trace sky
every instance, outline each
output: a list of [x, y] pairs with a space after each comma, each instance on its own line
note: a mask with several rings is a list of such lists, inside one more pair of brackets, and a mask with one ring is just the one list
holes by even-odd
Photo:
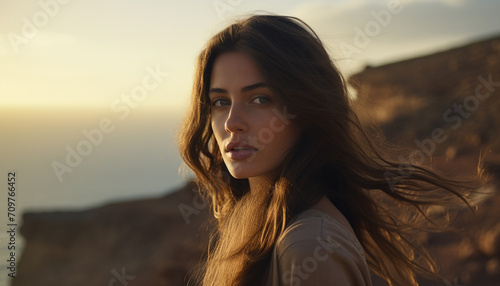
[[[0, 0], [0, 172], [3, 179], [9, 170], [18, 170], [21, 192], [22, 208], [33, 209], [90, 206], [112, 200], [159, 194], [183, 182], [182, 163], [176, 147], [176, 135], [188, 105], [196, 57], [210, 37], [235, 19], [251, 13], [269, 13], [296, 16], [308, 23], [318, 34], [345, 76], [361, 71], [367, 65], [374, 66], [435, 52], [500, 34], [500, 0], [415, 0], [411, 1], [345, 0], [315, 1], [292, 0], [288, 1], [210, 0], [173, 1], [143, 0], [35, 0]], [[0, 202], [7, 199], [3, 193]]]
[[[113, 102], [123, 94], [130, 94], [148, 73], [148, 67], [162, 72], [163, 81], [138, 100], [131, 100], [145, 108], [156, 107], [178, 111], [186, 108], [190, 91], [195, 58], [209, 37], [239, 16], [257, 11], [297, 16], [312, 26], [329, 48], [333, 57], [346, 74], [353, 73], [367, 64], [376, 65], [424, 54], [500, 33], [500, 2], [493, 0], [424, 0], [402, 1], [354, 0], [309, 1], [293, 0], [289, 1], [209, 0], [174, 1], [142, 0], [110, 0], [106, 1], [88, 0], [48, 0], [30, 1], [0, 0], [0, 108], [33, 106], [37, 108], [60, 106], [81, 106], [112, 108]], [[364, 32], [368, 40], [362, 41]], [[353, 45], [358, 40], [358, 46]]]

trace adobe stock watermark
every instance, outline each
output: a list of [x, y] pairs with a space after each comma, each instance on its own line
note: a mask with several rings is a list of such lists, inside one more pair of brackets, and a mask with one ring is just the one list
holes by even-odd
[[60, 11], [62, 6], [70, 2], [70, 0], [40, 0], [38, 3], [40, 9], [34, 13], [31, 17], [24, 17], [21, 19], [22, 25], [20, 33], [9, 32], [7, 36], [12, 47], [15, 53], [18, 54], [19, 52], [19, 48], [22, 44], [26, 44], [36, 36], [42, 28], [46, 27], [50, 21], [52, 19], [58, 15]]
[[[199, 215], [202, 210], [209, 206], [209, 200], [201, 196], [200, 192], [197, 187], [193, 187], [191, 190], [195, 194], [191, 202], [191, 206], [184, 203], [179, 203], [178, 208], [186, 224], [190, 224], [192, 215]], [[227, 172], [223, 171], [221, 172], [225, 186], [229, 186], [230, 182], [230, 177], [231, 175]], [[213, 178], [216, 176], [212, 173], [209, 175]]]
[[[288, 113], [287, 106], [283, 106], [281, 113], [276, 107], [272, 110], [275, 116], [270, 119], [268, 127], [261, 128], [256, 136], [250, 135], [244, 143], [248, 144], [258, 149], [258, 150], [262, 150], [266, 148], [266, 145], [270, 144], [274, 139], [276, 134], [281, 132], [291, 123], [290, 119], [294, 119], [298, 116], [295, 114]], [[254, 155], [245, 160], [247, 162], [252, 162], [257, 154], [256, 152]]]
[[[51, 165], [54, 172], [59, 182], [62, 183], [64, 179], [63, 175], [67, 173], [71, 173], [83, 162], [84, 158], [89, 156], [93, 152], [94, 148], [98, 146], [103, 142], [105, 135], [110, 134], [115, 131], [116, 126], [112, 119], [105, 117], [100, 120], [95, 128], [88, 130], [83, 128], [82, 133], [83, 137], [75, 146], [65, 145], [66, 154], [65, 159], [62, 163], [58, 161], [53, 161]], [[129, 117], [131, 109], [134, 109], [149, 96], [150, 92], [157, 88], [169, 74], [161, 70], [158, 63], [156, 67], [146, 66], [146, 73], [140, 82], [131, 89], [129, 93], [123, 93], [112, 101], [110, 108], [112, 112], [118, 114], [119, 119], [123, 121]]]
[[[461, 103], [455, 103], [449, 108], [445, 110], [442, 116], [444, 122], [449, 123], [454, 123], [450, 127], [454, 132], [461, 127], [464, 120], [470, 117], [471, 113], [476, 112], [482, 101], [486, 100], [495, 91], [496, 87], [500, 87], [500, 81], [494, 81], [491, 73], [485, 78], [482, 74], [477, 77], [478, 83], [475, 88], [474, 95], [469, 95], [465, 97]], [[408, 160], [399, 156], [400, 163], [398, 169], [398, 175], [392, 172], [386, 171], [384, 175], [392, 191], [395, 191], [395, 185], [399, 182], [410, 176], [415, 170], [413, 165], [419, 165], [425, 160], [426, 156], [431, 157], [435, 151], [437, 145], [445, 142], [449, 137], [443, 128], [439, 127], [431, 130], [431, 136], [422, 140], [415, 139], [414, 142], [418, 148], [410, 153]], [[408, 164], [408, 161], [412, 164]]]
[[209, 206], [209, 201], [201, 196], [199, 190], [195, 187], [190, 190], [195, 193], [195, 195], [192, 200], [192, 205], [188, 205], [184, 203], [179, 203], [178, 208], [186, 224], [190, 224], [192, 215], [199, 215], [201, 211], [202, 210]]
[[341, 246], [337, 241], [333, 240], [330, 236], [326, 236], [326, 238], [321, 237], [317, 237], [316, 240], [318, 244], [314, 249], [311, 256], [305, 257], [299, 264], [295, 264], [287, 270], [283, 272], [281, 279], [284, 284], [288, 285], [299, 286], [301, 282], [308, 279], [316, 271], [317, 271], [320, 264], [328, 259], [333, 254], [335, 250], [341, 247]]
[[[259, 150], [265, 149], [267, 144], [269, 144], [275, 139], [275, 134], [281, 132], [290, 124], [292, 119], [297, 118], [296, 114], [289, 113], [286, 106], [283, 106], [282, 111], [275, 108], [271, 111], [275, 114], [269, 121], [268, 126], [259, 130], [256, 135], [251, 135], [242, 143], [249, 144]], [[190, 217], [193, 215], [197, 215], [205, 208], [209, 205], [209, 201], [201, 196], [197, 188], [193, 188], [192, 190], [195, 194], [190, 205], [183, 203], [179, 204], [178, 208], [186, 224], [189, 224], [191, 221]], [[231, 175], [224, 171], [222, 174], [225, 184], [229, 185]], [[244, 160], [248, 163], [253, 161], [257, 154], [256, 154]], [[236, 173], [243, 168], [239, 163], [234, 167]]]
[[[128, 282], [131, 281], [135, 279], [135, 276], [131, 276], [126, 274], [126, 269], [124, 266], [121, 270], [121, 273], [120, 273], [115, 269], [113, 269], [110, 271], [111, 273], [114, 277], [110, 279], [109, 283], [108, 281], [108, 286], [112, 286], [121, 285], [126, 286], [130, 283]], [[119, 282], [119, 284], [117, 284], [115, 283]]]
[[371, 38], [381, 35], [383, 29], [389, 26], [392, 21], [393, 15], [397, 15], [403, 10], [403, 6], [401, 5], [401, 1], [397, 0], [392, 0], [386, 3], [386, 8], [378, 11], [372, 10], [370, 13], [373, 19], [369, 21], [361, 28], [357, 26], [354, 27], [354, 32], [355, 34], [354, 38], [353, 45], [344, 42], [340, 43], [340, 49], [343, 53], [344, 57], [351, 58], [353, 54], [360, 54], [364, 48], [368, 47], [371, 42]]

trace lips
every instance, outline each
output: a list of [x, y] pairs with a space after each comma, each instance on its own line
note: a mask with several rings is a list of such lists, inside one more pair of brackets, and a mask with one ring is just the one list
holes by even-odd
[[230, 159], [235, 160], [245, 160], [255, 155], [256, 151], [257, 153], [257, 148], [254, 147], [244, 142], [237, 141], [233, 141], [226, 144], [225, 149], [226, 153]]

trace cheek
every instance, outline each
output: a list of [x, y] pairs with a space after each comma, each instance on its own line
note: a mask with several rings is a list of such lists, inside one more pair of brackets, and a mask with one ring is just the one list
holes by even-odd
[[218, 144], [222, 141], [225, 131], [224, 125], [224, 121], [219, 118], [216, 116], [211, 118], [211, 127], [215, 138]]
[[299, 129], [295, 126], [293, 125], [289, 125], [287, 126], [286, 126], [281, 137], [280, 138], [280, 145], [284, 147], [283, 148], [287, 150], [293, 147], [296, 143], [301, 133]]
[[219, 137], [219, 132], [217, 124], [213, 119], [211, 122], [212, 133], [213, 132], [215, 138], [218, 139]]

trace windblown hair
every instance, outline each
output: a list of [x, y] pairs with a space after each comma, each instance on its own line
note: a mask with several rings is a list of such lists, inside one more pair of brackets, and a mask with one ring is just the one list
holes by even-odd
[[[288, 222], [297, 214], [315, 204], [325, 194], [348, 220], [364, 249], [370, 269], [392, 285], [417, 285], [416, 277], [436, 278], [436, 269], [432, 259], [412, 234], [419, 230], [431, 231], [443, 228], [430, 215], [432, 206], [451, 206], [461, 201], [468, 206], [466, 191], [472, 190], [461, 183], [443, 176], [422, 165], [424, 153], [412, 153], [408, 161], [404, 163], [393, 160], [363, 130], [359, 121], [353, 112], [344, 79], [330, 58], [321, 41], [308, 25], [294, 17], [267, 15], [254, 15], [232, 24], [211, 38], [198, 58], [192, 96], [191, 107], [180, 137], [180, 148], [183, 159], [194, 172], [201, 192], [211, 203], [218, 224], [212, 236], [207, 259], [198, 282], [203, 285], [261, 285], [265, 279], [273, 247]], [[234, 51], [246, 53], [255, 61], [272, 92], [282, 97], [289, 112], [298, 115], [292, 120], [304, 130], [296, 143], [288, 152], [272, 184], [263, 189], [260, 196], [250, 196], [248, 179], [236, 179], [230, 175], [223, 161], [211, 127], [211, 106], [208, 94], [212, 69], [215, 60], [221, 54]]]

